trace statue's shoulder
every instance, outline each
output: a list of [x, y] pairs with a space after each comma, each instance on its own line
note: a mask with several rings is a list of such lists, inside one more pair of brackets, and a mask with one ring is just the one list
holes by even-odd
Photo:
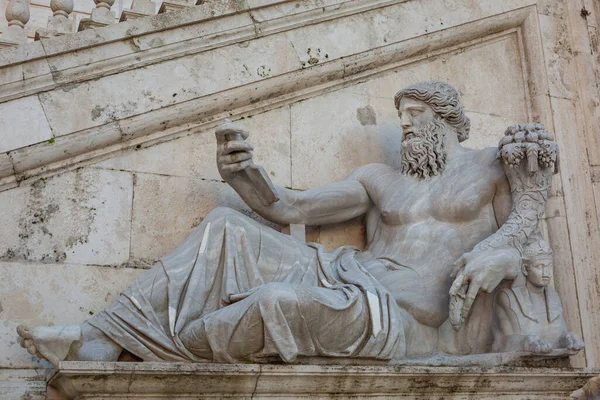
[[481, 149], [472, 150], [472, 157], [482, 166], [489, 165], [498, 166], [496, 167], [501, 168], [500, 160], [498, 154], [498, 149], [495, 147], [489, 147]]
[[473, 162], [482, 170], [486, 172], [490, 175], [490, 179], [497, 182], [499, 181], [508, 183], [499, 155], [498, 148], [494, 147], [485, 148], [473, 151]]
[[380, 163], [372, 163], [359, 167], [350, 174], [350, 178], [355, 179], [361, 182], [365, 183], [370, 181], [376, 177], [380, 176], [385, 173], [394, 172], [395, 170], [393, 167], [386, 164]]

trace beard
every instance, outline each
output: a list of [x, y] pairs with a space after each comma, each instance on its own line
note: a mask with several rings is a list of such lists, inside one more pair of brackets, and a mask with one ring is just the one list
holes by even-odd
[[414, 131], [414, 137], [402, 141], [401, 164], [401, 169], [402, 173], [421, 179], [427, 180], [433, 176], [439, 175], [444, 169], [446, 165], [447, 155], [445, 147], [446, 126], [442, 120], [433, 120], [425, 126], [420, 131]]

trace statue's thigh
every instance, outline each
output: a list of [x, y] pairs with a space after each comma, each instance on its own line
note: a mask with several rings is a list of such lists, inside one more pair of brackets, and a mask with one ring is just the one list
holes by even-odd
[[207, 256], [207, 263], [215, 266], [224, 264], [231, 268], [235, 268], [237, 273], [231, 276], [248, 277], [250, 288], [259, 284], [273, 282], [283, 282], [312, 285], [316, 284], [316, 274], [317, 260], [316, 249], [294, 239], [290, 236], [277, 231], [256, 221], [241, 213], [227, 208], [219, 208], [209, 214], [197, 229], [202, 235], [200, 248], [205, 247]]

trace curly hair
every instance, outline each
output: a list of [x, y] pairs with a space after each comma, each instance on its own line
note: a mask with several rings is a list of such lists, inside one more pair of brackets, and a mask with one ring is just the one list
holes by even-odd
[[394, 99], [396, 109], [399, 109], [401, 98], [406, 97], [425, 102], [441, 117], [451, 126], [456, 130], [459, 142], [461, 142], [469, 138], [470, 126], [470, 120], [459, 101], [459, 94], [457, 90], [448, 83], [441, 81], [423, 81], [411, 85], [397, 92]]

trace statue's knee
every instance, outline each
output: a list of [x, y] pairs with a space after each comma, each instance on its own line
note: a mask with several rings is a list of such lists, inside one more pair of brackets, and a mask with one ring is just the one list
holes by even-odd
[[204, 221], [216, 221], [232, 216], [239, 214], [238, 212], [230, 208], [226, 207], [218, 207], [209, 212], [209, 213], [204, 219]]
[[255, 295], [259, 304], [264, 305], [297, 303], [298, 299], [294, 288], [292, 285], [283, 283], [269, 283], [264, 285], [257, 291]]
[[249, 217], [233, 209], [226, 207], [217, 207], [210, 212], [204, 219], [203, 221], [208, 222], [221, 222], [226, 220], [232, 222], [236, 225], [244, 225], [251, 220]]

